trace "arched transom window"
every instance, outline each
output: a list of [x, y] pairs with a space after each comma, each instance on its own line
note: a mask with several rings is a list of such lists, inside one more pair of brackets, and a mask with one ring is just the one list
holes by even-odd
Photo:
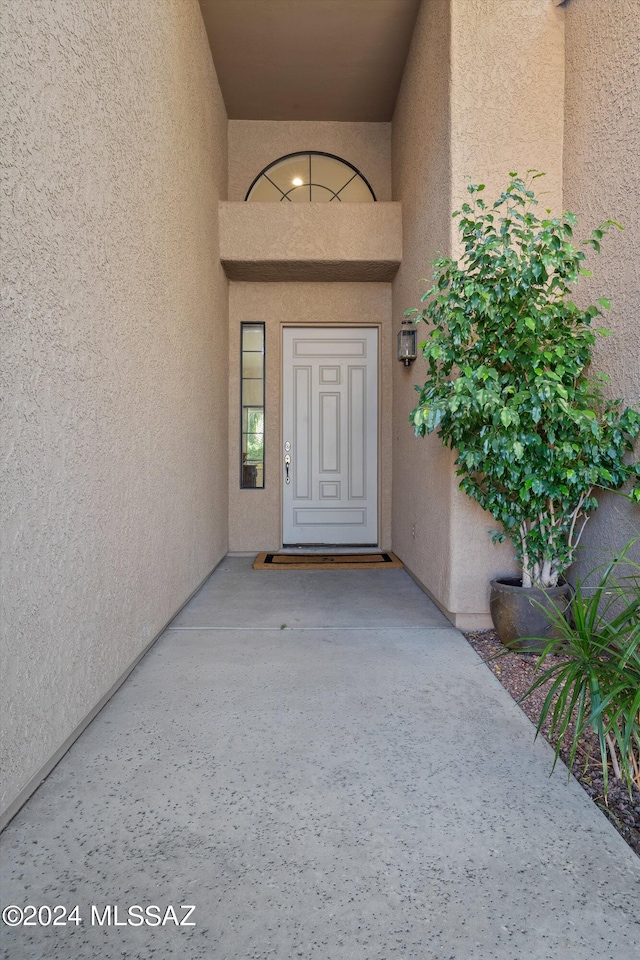
[[372, 189], [365, 177], [351, 164], [333, 155], [314, 151], [309, 151], [285, 156], [273, 162], [256, 177], [248, 191], [245, 200], [267, 202], [370, 202], [376, 199]]

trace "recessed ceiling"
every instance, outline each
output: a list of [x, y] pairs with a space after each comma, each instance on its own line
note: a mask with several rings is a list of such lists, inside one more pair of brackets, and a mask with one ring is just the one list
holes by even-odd
[[383, 122], [391, 120], [419, 6], [421, 0], [200, 0], [204, 21], [229, 119], [318, 120]]

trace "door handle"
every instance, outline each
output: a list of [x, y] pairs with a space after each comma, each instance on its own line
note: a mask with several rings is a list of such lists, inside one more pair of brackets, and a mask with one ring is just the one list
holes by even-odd
[[285, 466], [286, 474], [285, 483], [290, 485], [289, 469], [291, 461], [291, 457], [287, 454], [285, 457]]

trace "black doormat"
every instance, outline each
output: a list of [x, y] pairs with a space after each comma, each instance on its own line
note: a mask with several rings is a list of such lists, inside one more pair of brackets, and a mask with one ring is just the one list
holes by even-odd
[[253, 569], [277, 569], [300, 570], [323, 569], [345, 570], [350, 569], [380, 569], [403, 568], [402, 562], [391, 552], [382, 553], [360, 554], [328, 553], [298, 554], [262, 553], [257, 556], [253, 564]]

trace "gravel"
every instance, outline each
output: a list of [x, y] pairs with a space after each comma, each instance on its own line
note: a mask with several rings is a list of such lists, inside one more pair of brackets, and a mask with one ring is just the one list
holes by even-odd
[[[599, 746], [595, 734], [589, 730], [580, 741], [572, 771], [573, 775], [635, 853], [640, 857], [640, 790], [634, 786], [631, 797], [624, 784], [614, 779], [613, 771], [609, 767], [609, 793], [605, 801]], [[538, 655], [507, 651], [493, 631], [465, 633], [466, 639], [516, 701], [524, 694], [537, 677], [536, 670]], [[540, 687], [519, 705], [526, 715], [537, 725], [542, 705], [548, 690], [549, 684]], [[548, 735], [549, 723], [547, 719], [540, 734], [555, 746]], [[569, 750], [563, 747], [560, 752], [561, 759], [569, 766]], [[559, 658], [548, 657], [545, 666], [552, 666]], [[573, 730], [569, 730], [569, 741], [572, 737]]]

